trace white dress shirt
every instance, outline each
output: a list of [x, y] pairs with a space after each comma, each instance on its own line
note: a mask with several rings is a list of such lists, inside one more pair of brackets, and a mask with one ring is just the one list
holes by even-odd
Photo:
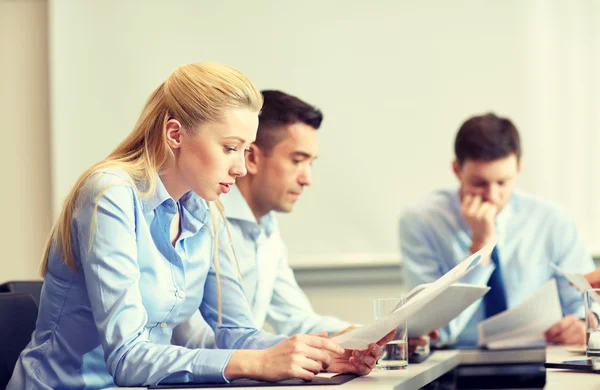
[[[315, 313], [308, 298], [296, 282], [293, 271], [288, 263], [287, 248], [281, 237], [277, 221], [273, 212], [266, 215], [258, 221], [237, 186], [232, 186], [230, 193], [221, 197], [232, 235], [232, 240], [239, 262], [245, 294], [250, 305], [255, 328], [262, 329], [267, 322], [277, 334], [288, 335], [326, 332], [335, 333], [349, 327], [350, 323], [331, 316], [325, 316]], [[212, 330], [206, 325], [198, 311], [187, 322], [175, 329], [172, 340], [176, 344], [192, 347], [210, 347], [214, 345]]]

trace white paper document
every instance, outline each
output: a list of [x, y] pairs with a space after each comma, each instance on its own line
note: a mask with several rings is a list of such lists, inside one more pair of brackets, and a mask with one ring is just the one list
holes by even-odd
[[[592, 288], [592, 287], [584, 276], [583, 274], [566, 272], [554, 264], [550, 264], [551, 267], [562, 276], [568, 280], [579, 292], [583, 294], [587, 290]], [[596, 302], [600, 303], [600, 295], [594, 294], [593, 296]]]
[[[351, 331], [335, 337], [331, 339], [344, 348], [363, 350], [367, 348], [369, 344], [378, 341], [391, 331], [420, 311], [422, 308], [441, 294], [452, 284], [465, 275], [480, 263], [488, 261], [496, 242], [493, 242], [467, 258], [437, 280], [412, 297], [403, 305], [389, 315], [378, 320], [373, 323], [357, 328]], [[427, 332], [434, 329], [429, 329]]]
[[[408, 319], [408, 337], [418, 337], [445, 326], [469, 306], [482, 297], [490, 290], [490, 287], [483, 285], [473, 285], [461, 283], [455, 283], [447, 287], [445, 291], [423, 306], [418, 312]], [[429, 284], [417, 286], [409, 293], [409, 297], [414, 294], [422, 291]]]
[[532, 345], [545, 344], [544, 332], [556, 323], [563, 317], [555, 278], [551, 279], [535, 293], [520, 304], [485, 320], [479, 323], [479, 344], [490, 349], [510, 348], [521, 347]]

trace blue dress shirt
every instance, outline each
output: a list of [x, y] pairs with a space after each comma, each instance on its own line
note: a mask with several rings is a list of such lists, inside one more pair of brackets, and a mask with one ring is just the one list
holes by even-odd
[[[568, 272], [583, 273], [595, 269], [591, 256], [586, 250], [573, 222], [554, 206], [522, 192], [515, 191], [496, 219], [499, 258], [508, 308], [516, 306], [534, 293], [555, 275], [549, 264], [554, 263]], [[470, 255], [471, 230], [460, 213], [458, 190], [436, 192], [405, 212], [400, 219], [400, 245], [406, 280], [411, 287], [436, 280]], [[477, 324], [486, 317], [480, 300], [468, 308], [441, 330], [441, 342], [466, 346], [476, 345], [478, 340]], [[582, 295], [563, 278], [556, 277], [563, 314], [573, 314], [581, 318], [585, 317]], [[461, 282], [482, 285], [486, 285], [495, 267], [491, 262], [473, 269]]]
[[[261, 330], [267, 323], [278, 334], [288, 335], [325, 332], [336, 333], [348, 327], [350, 323], [334, 317], [316, 314], [307, 296], [298, 285], [288, 261], [287, 248], [281, 237], [277, 221], [273, 212], [267, 214], [257, 221], [250, 207], [237, 186], [232, 186], [229, 194], [221, 196], [221, 200], [225, 207], [225, 213], [230, 226], [233, 244], [238, 257], [246, 296], [251, 308], [254, 326]], [[212, 345], [212, 332], [198, 314], [175, 330], [173, 341], [177, 344], [196, 347]]]
[[[229, 262], [221, 260], [222, 326], [217, 325], [217, 296], [212, 252], [213, 228], [206, 202], [193, 193], [187, 193], [176, 204], [158, 177], [156, 191], [147, 198], [140, 198], [122, 170], [111, 169], [93, 174], [80, 190], [72, 220], [73, 251], [78, 271], [74, 271], [64, 264], [53, 245], [49, 255], [49, 267], [42, 290], [38, 320], [31, 340], [19, 358], [7, 389], [105, 388], [116, 385], [137, 386], [173, 382], [225, 382], [224, 371], [234, 348], [250, 349], [270, 347], [283, 339], [253, 328], [251, 315], [241, 287]], [[171, 345], [172, 329], [199, 309], [215, 333], [218, 350], [192, 349]], [[170, 239], [170, 224], [179, 206], [181, 213], [181, 233], [174, 247]], [[98, 203], [96, 217], [91, 219], [96, 199]], [[229, 242], [224, 234], [219, 234], [225, 245]]]

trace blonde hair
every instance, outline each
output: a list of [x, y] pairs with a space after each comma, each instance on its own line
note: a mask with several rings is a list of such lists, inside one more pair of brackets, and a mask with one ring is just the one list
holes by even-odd
[[[106, 168], [120, 168], [127, 172], [138, 195], [145, 198], [156, 190], [156, 178], [173, 154], [166, 142], [163, 129], [168, 119], [175, 118], [180, 122], [184, 131], [190, 134], [197, 132], [200, 124], [222, 121], [225, 111], [232, 108], [246, 108], [259, 112], [263, 103], [262, 95], [244, 74], [230, 67], [214, 63], [203, 62], [188, 65], [178, 68], [160, 85], [150, 95], [133, 130], [106, 158], [87, 169], [78, 179], [64, 201], [61, 211], [51, 230], [46, 242], [40, 271], [44, 277], [48, 270], [48, 257], [53, 243], [56, 247], [57, 253], [64, 263], [76, 271], [76, 267], [71, 236], [71, 224], [76, 201], [81, 187], [92, 174]], [[214, 226], [215, 263], [219, 304], [219, 323], [221, 323], [221, 307], [218, 259], [217, 258], [219, 246], [215, 206], [225, 221], [222, 205], [217, 199], [216, 204], [209, 203]], [[99, 199], [108, 187], [98, 195], [92, 217], [96, 214]]]

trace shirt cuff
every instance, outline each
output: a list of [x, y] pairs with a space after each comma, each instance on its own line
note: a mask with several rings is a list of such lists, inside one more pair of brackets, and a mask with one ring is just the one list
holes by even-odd
[[194, 367], [194, 381], [201, 383], [230, 383], [224, 376], [224, 371], [230, 360], [234, 350], [214, 349], [209, 350], [205, 349], [199, 351], [198, 357], [195, 362]]

